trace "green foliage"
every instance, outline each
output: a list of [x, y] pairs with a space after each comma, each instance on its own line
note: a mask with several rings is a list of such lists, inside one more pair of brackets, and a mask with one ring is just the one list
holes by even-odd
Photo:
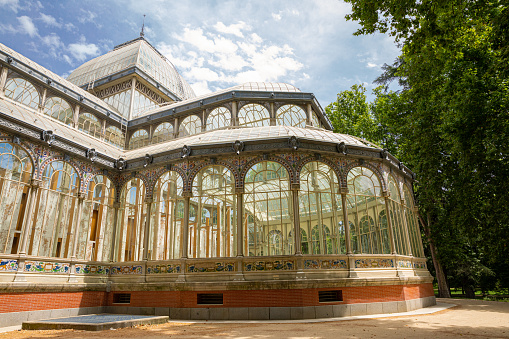
[[361, 27], [356, 34], [389, 33], [402, 45], [402, 53], [394, 65], [384, 67], [384, 73], [376, 82], [385, 85], [396, 79], [404, 89], [397, 93], [385, 93], [382, 87], [375, 89], [376, 100], [372, 103], [361, 104], [363, 91], [356, 88], [339, 94], [337, 104], [327, 111], [339, 132], [359, 134], [358, 129], [368, 127], [363, 137], [372, 139], [387, 148], [419, 175], [416, 190], [421, 214], [429, 221], [430, 235], [437, 248], [438, 255], [453, 283], [462, 285], [465, 290], [473, 286], [486, 285], [492, 276], [503, 285], [508, 284], [509, 194], [509, 73], [509, 9], [505, 1], [475, 1], [347, 0], [352, 6], [353, 12], [346, 18], [360, 22]]

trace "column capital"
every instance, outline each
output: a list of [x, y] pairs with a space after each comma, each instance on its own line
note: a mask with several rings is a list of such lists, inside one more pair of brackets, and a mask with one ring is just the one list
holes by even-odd
[[191, 191], [186, 191], [182, 193], [182, 197], [187, 198], [191, 198], [193, 195]]
[[120, 208], [120, 202], [114, 202], [112, 206], [114, 207], [112, 208]]
[[145, 204], [150, 204], [154, 202], [154, 199], [151, 197], [147, 198], [145, 198]]
[[35, 189], [40, 188], [42, 185], [42, 180], [38, 179], [31, 179], [30, 184], [31, 187]]
[[244, 187], [235, 187], [235, 194], [244, 194]]
[[78, 192], [76, 195], [77, 198], [79, 198], [77, 199], [81, 201], [85, 199], [86, 198], [86, 194], [83, 192]]
[[290, 188], [293, 192], [294, 189], [296, 191], [300, 190], [300, 183], [291, 183]]
[[349, 193], [349, 191], [348, 187], [340, 187], [339, 189], [339, 193], [343, 195], [343, 194], [345, 195]]

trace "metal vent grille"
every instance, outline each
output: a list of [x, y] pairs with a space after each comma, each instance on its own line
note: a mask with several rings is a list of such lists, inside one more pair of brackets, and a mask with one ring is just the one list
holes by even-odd
[[320, 291], [318, 292], [319, 296], [319, 302], [335, 302], [342, 301], [342, 291], [340, 290], [326, 290], [324, 291]]
[[114, 293], [113, 298], [113, 303], [122, 304], [130, 304], [131, 294], [129, 293]]
[[197, 293], [197, 304], [223, 304], [223, 294], [221, 293], [206, 293], [208, 294], [202, 293], [204, 294], [199, 293], [198, 295]]

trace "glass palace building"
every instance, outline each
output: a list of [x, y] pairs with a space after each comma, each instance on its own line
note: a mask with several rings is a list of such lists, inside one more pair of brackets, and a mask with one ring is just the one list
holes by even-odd
[[366, 140], [334, 132], [315, 96], [285, 83], [248, 83], [198, 97], [172, 64], [142, 37], [125, 43], [75, 69], [66, 80], [0, 43], [0, 327], [44, 317], [103, 312], [169, 315], [173, 319], [298, 319], [399, 312], [435, 304], [431, 277], [426, 266], [412, 190], [413, 173], [389, 153]]

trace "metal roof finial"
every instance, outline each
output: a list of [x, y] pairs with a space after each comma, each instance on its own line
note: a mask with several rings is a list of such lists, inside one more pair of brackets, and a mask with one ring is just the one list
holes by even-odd
[[144, 13], [143, 18], [144, 16], [143, 21], [142, 28], [140, 33], [140, 37], [144, 37], [144, 24], [145, 16], [146, 16]]

